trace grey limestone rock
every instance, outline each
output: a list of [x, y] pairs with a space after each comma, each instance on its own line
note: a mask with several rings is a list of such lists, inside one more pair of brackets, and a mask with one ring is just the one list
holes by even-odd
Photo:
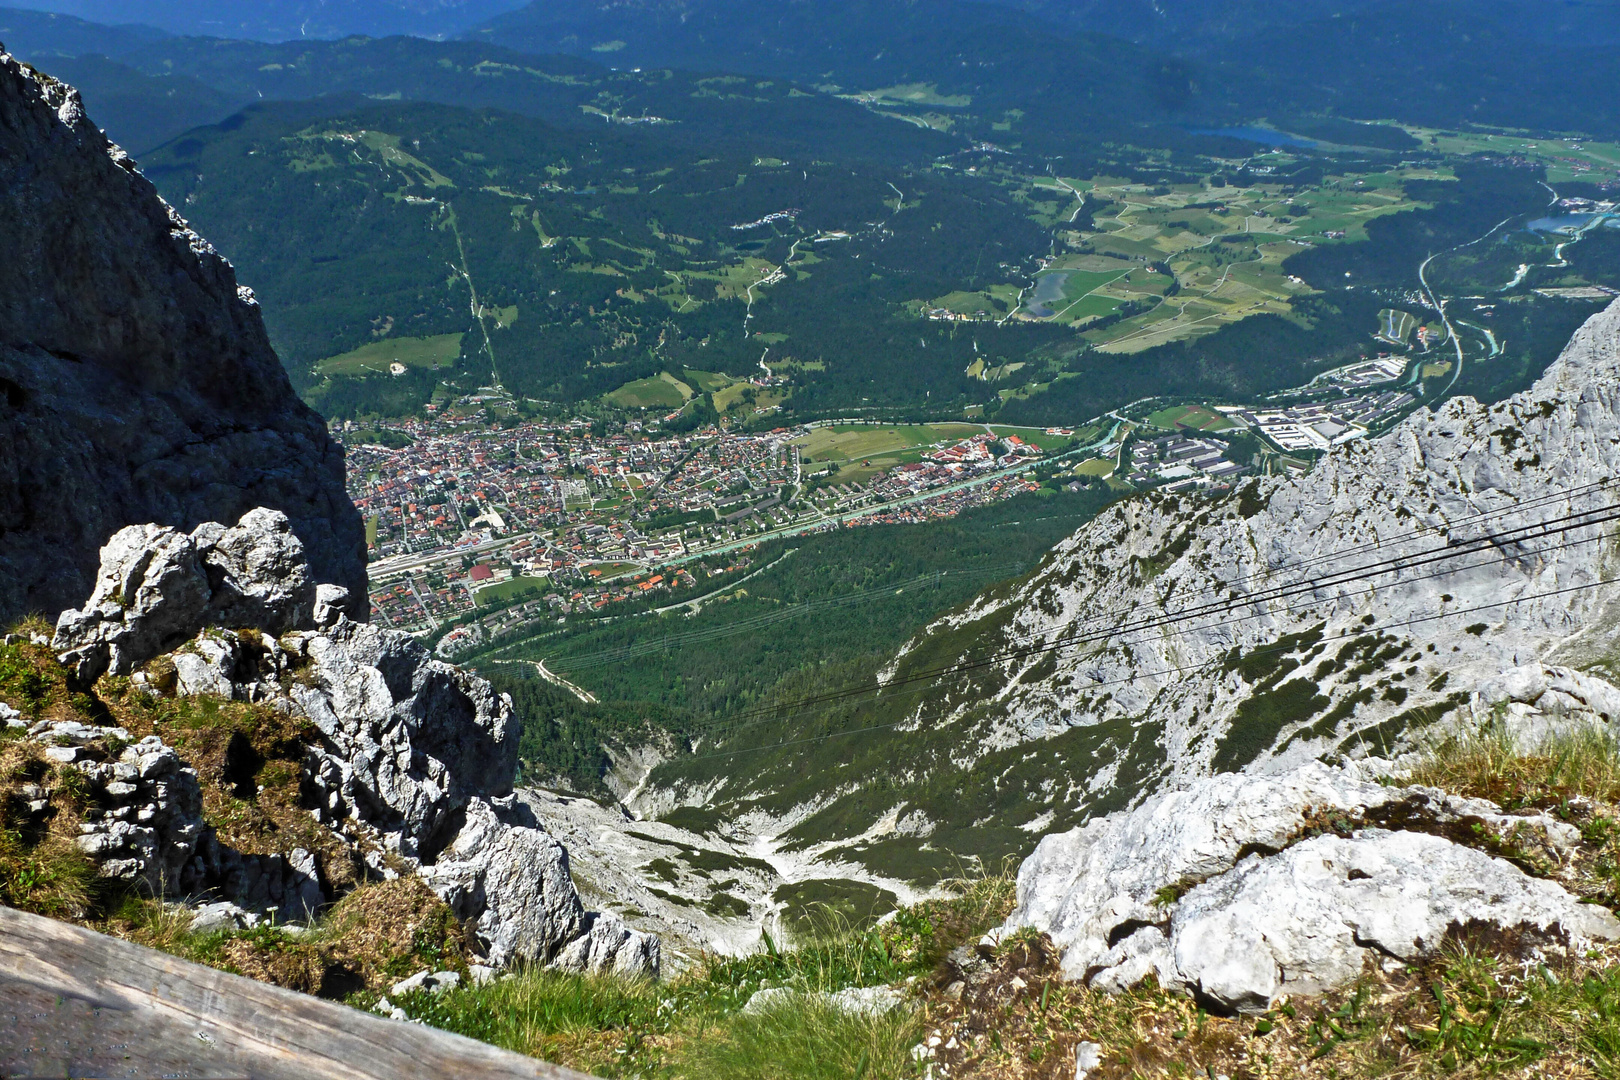
[[8, 255], [0, 264], [0, 622], [34, 611], [57, 612], [82, 601], [94, 585], [98, 549], [118, 528], [153, 521], [185, 531], [207, 521], [235, 521], [254, 506], [285, 512], [317, 578], [365, 595], [364, 525], [344, 490], [343, 456], [321, 419], [297, 398], [268, 340], [259, 308], [227, 262], [162, 200], [127, 155], [95, 128], [75, 90], [0, 53], [0, 243]]
[[1319, 993], [1351, 984], [1362, 973], [1366, 960], [1390, 957], [1411, 963], [1436, 955], [1449, 933], [1482, 927], [1536, 936], [1555, 944], [1620, 940], [1620, 923], [1605, 909], [1583, 904], [1554, 882], [1532, 878], [1505, 861], [1434, 835], [1370, 829], [1355, 837], [1319, 836], [1272, 857], [1251, 856], [1230, 872], [1192, 889], [1170, 911], [1168, 935], [1158, 927], [1141, 929], [1120, 946], [1129, 968], [1150, 964], [1164, 985], [1183, 987], [1225, 1008], [1251, 1012], [1265, 1011], [1282, 995]]
[[552, 965], [565, 970], [597, 974], [601, 973], [636, 976], [658, 976], [661, 966], [661, 942], [657, 936], [632, 929], [619, 916], [606, 912], [585, 914], [583, 934], [563, 946]]
[[387, 992], [391, 995], [398, 996], [413, 992], [421, 991], [436, 994], [444, 993], [460, 985], [461, 977], [458, 972], [450, 971], [431, 972], [423, 970], [394, 984]]
[[185, 766], [175, 751], [154, 735], [128, 746], [129, 733], [121, 728], [100, 728], [77, 723], [45, 721], [31, 727], [28, 737], [46, 745], [46, 755], [81, 774], [88, 783], [90, 797], [77, 845], [96, 862], [101, 875], [137, 885], [152, 896], [175, 892], [206, 828], [201, 816], [201, 792], [195, 771]]
[[833, 992], [808, 992], [780, 987], [767, 987], [755, 992], [740, 1010], [746, 1015], [759, 1015], [774, 1009], [793, 1006], [806, 1001], [818, 1001], [846, 1014], [857, 1016], [879, 1017], [903, 1006], [907, 999], [902, 991], [886, 986], [873, 987], [855, 987]]
[[[955, 737], [950, 769], [974, 768], [986, 755], [1065, 740], [1035, 805], [1020, 807], [1018, 825], [1044, 811], [1067, 821], [1217, 772], [1282, 772], [1318, 757], [1398, 753], [1427, 724], [1477, 725], [1502, 710], [1528, 717], [1579, 716], [1613, 727], [1619, 691], [1602, 678], [1620, 619], [1620, 581], [1614, 576], [1611, 512], [1620, 471], [1620, 301], [1588, 320], [1533, 388], [1491, 405], [1461, 396], [1415, 412], [1384, 436], [1337, 445], [1304, 475], [1247, 479], [1225, 497], [1152, 492], [1118, 501], [1053, 549], [1040, 570], [1008, 591], [988, 593], [906, 647], [894, 671], [916, 650], [937, 646], [931, 666], [990, 657], [939, 689], [943, 714], [931, 722]], [[1544, 673], [1510, 687], [1501, 677], [1529, 665]]]
[[[62, 612], [52, 644], [83, 681], [93, 680], [105, 671], [124, 676], [136, 666], [176, 647], [205, 627], [250, 628], [274, 635], [313, 625], [316, 592], [300, 542], [285, 514], [255, 507], [232, 528], [206, 522], [190, 534], [152, 524], [124, 527], [103, 548], [95, 588], [85, 606]], [[190, 677], [205, 677], [195, 663], [187, 664]], [[207, 658], [217, 666], [221, 658], [216, 653]], [[216, 677], [208, 689], [218, 693]]]
[[[513, 796], [520, 728], [510, 701], [477, 676], [440, 661], [408, 634], [349, 620], [343, 589], [315, 584], [285, 515], [255, 508], [233, 528], [205, 522], [189, 534], [155, 525], [125, 528], [103, 549], [103, 568], [90, 603], [62, 615], [54, 644], [85, 679], [110, 669], [148, 692], [214, 696], [262, 704], [310, 719], [320, 736], [306, 748], [305, 783], [315, 816], [369, 873], [386, 876], [404, 867], [421, 874], [478, 937], [492, 966], [550, 962], [578, 970], [657, 975], [661, 955], [657, 938], [628, 929], [616, 916], [587, 914], [571, 878], [566, 851]], [[301, 921], [333, 899], [311, 852], [248, 855], [220, 844], [212, 831], [201, 831], [162, 868], [166, 889], [213, 893], [245, 910]], [[85, 840], [125, 873], [146, 872], [151, 853], [122, 867], [141, 836], [116, 819]], [[78, 744], [58, 731], [52, 751], [76, 761]], [[172, 683], [157, 666], [137, 667], [164, 654], [172, 665]]]
[[546, 833], [504, 822], [491, 802], [477, 798], [465, 808], [465, 823], [434, 864], [421, 868], [426, 880], [463, 920], [470, 921], [488, 949], [490, 964], [501, 968], [514, 961], [546, 963], [561, 945], [579, 934], [585, 913], [570, 878], [566, 851]]
[[229, 901], [216, 901], [196, 905], [190, 923], [190, 929], [193, 933], [204, 934], [226, 931], [254, 929], [265, 921], [260, 915]]
[[1353, 769], [1314, 763], [1277, 776], [1218, 775], [1148, 799], [1142, 805], [1045, 838], [1020, 868], [1017, 905], [1002, 932], [1028, 926], [1048, 933], [1059, 948], [1065, 977], [1110, 989], [1124, 989], [1153, 974], [1163, 985], [1190, 991], [1226, 1009], [1263, 1010], [1280, 994], [1321, 992], [1353, 981], [1370, 955], [1416, 959], [1434, 954], [1449, 930], [1480, 923], [1504, 929], [1528, 928], [1556, 940], [1620, 939], [1620, 923], [1602, 909], [1584, 906], [1555, 883], [1530, 878], [1515, 866], [1450, 839], [1480, 835], [1534, 837], [1553, 851], [1570, 849], [1578, 840], [1576, 829], [1545, 815], [1509, 816], [1487, 803], [1420, 787], [1395, 787], [1369, 781]]
[[490, 963], [500, 968], [514, 962], [547, 963], [563, 969], [583, 972], [657, 976], [660, 968], [660, 944], [657, 937], [630, 929], [614, 914], [585, 912], [570, 875], [567, 851], [553, 837], [533, 825], [521, 803], [510, 797], [495, 801], [474, 798], [465, 809], [465, 822], [435, 863], [420, 870], [431, 886], [475, 931], [486, 946]]
[[313, 782], [333, 814], [348, 812], [396, 837], [399, 851], [408, 857], [432, 857], [435, 844], [442, 846], [451, 817], [464, 809], [473, 796], [500, 797], [510, 794], [517, 768], [518, 724], [507, 699], [495, 694], [487, 682], [433, 658], [425, 647], [404, 633], [345, 620], [329, 630], [295, 635], [286, 642], [308, 660], [298, 681], [289, 680], [288, 694], [322, 732], [323, 744], [314, 750]]

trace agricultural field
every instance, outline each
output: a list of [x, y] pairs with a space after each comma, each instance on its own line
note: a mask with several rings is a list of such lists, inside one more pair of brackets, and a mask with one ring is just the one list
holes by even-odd
[[1073, 471], [1076, 476], [1084, 476], [1104, 478], [1111, 476], [1118, 465], [1114, 459], [1099, 458], [1086, 461], [1077, 466]]
[[[1365, 240], [1367, 223], [1378, 217], [1423, 206], [1406, 195], [1402, 180], [1420, 178], [1414, 170], [1396, 170], [1389, 173], [1327, 177], [1309, 191], [1288, 193], [1281, 184], [1191, 184], [1152, 186], [1109, 177], [1073, 182], [1037, 181], [1038, 192], [1070, 196], [1070, 188], [1086, 193], [1090, 227], [1058, 232], [1072, 252], [1049, 259], [1019, 296], [1013, 319], [1075, 327], [1093, 346], [1108, 352], [1131, 353], [1206, 334], [1256, 314], [1289, 314], [1292, 299], [1309, 288], [1281, 270], [1285, 259], [1316, 244]], [[941, 296], [929, 305], [960, 314], [1005, 310], [1003, 288]]]
[[1428, 149], [1458, 156], [1487, 153], [1531, 159], [1546, 165], [1548, 183], [1554, 184], [1572, 182], [1600, 183], [1620, 179], [1620, 144], [1599, 142], [1577, 137], [1539, 137], [1522, 133], [1500, 132], [1458, 132], [1402, 125], [1409, 133], [1423, 142]]
[[[1099, 260], [1092, 255], [1058, 260], [1036, 277], [1034, 288], [1027, 292], [1020, 313], [1026, 317], [1045, 320], [1064, 325], [1082, 326], [1096, 319], [1114, 312], [1125, 301], [1141, 296], [1157, 296], [1150, 278], [1163, 276], [1140, 264], [1119, 260]], [[1113, 264], [1100, 269], [1084, 269], [1084, 264], [1097, 265], [1100, 261]], [[1146, 285], [1131, 288], [1132, 276], [1148, 281]]]
[[667, 372], [662, 372], [656, 376], [630, 382], [604, 396], [604, 400], [613, 405], [623, 408], [679, 408], [696, 396], [693, 388]]
[[683, 371], [684, 381], [704, 392], [712, 393], [723, 390], [737, 382], [729, 376], [719, 373], [697, 370], [688, 368]]
[[936, 443], [957, 441], [985, 431], [984, 426], [964, 423], [943, 423], [939, 424], [882, 426], [872, 425], [835, 425], [819, 428], [795, 441], [801, 449], [801, 459], [807, 468], [829, 464], [837, 466], [834, 482], [858, 481], [885, 469], [920, 460], [924, 452]]
[[447, 334], [426, 337], [389, 339], [365, 345], [351, 351], [319, 361], [316, 366], [317, 373], [324, 376], [339, 375], [390, 374], [394, 363], [407, 368], [440, 369], [454, 368], [461, 353], [463, 334]]

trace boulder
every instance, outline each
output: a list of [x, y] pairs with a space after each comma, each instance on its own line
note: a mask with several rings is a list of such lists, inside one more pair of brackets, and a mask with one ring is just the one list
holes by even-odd
[[180, 645], [205, 627], [252, 628], [275, 636], [312, 625], [317, 591], [303, 556], [303, 548], [284, 514], [258, 507], [248, 512], [234, 528], [206, 522], [190, 534], [157, 525], [130, 526], [117, 532], [102, 550], [102, 566], [88, 603], [60, 614], [52, 645], [82, 681], [92, 681], [105, 672], [125, 676], [141, 664]]
[[661, 966], [661, 943], [657, 936], [630, 929], [619, 916], [609, 913], [586, 913], [583, 922], [583, 932], [560, 950], [553, 963], [555, 968], [583, 973], [657, 977]]
[[474, 931], [486, 949], [491, 966], [503, 967], [515, 961], [546, 963], [583, 929], [584, 910], [570, 876], [566, 851], [546, 832], [501, 821], [496, 804], [476, 798], [465, 808], [465, 822], [436, 862], [420, 869], [427, 882]]
[[511, 793], [517, 767], [518, 725], [509, 701], [494, 692], [486, 681], [433, 658], [424, 646], [401, 632], [343, 620], [330, 630], [291, 636], [285, 644], [305, 661], [294, 679], [282, 680], [293, 703], [320, 728], [322, 744], [312, 748], [311, 782], [328, 813], [339, 816], [350, 814], [385, 832], [403, 856], [431, 859], [449, 839], [452, 816], [463, 810], [473, 795], [500, 798]]
[[1507, 816], [1493, 805], [1426, 788], [1374, 784], [1355, 770], [1313, 763], [1279, 776], [1216, 775], [1149, 799], [1139, 806], [1045, 838], [1020, 868], [1017, 904], [1001, 933], [1028, 926], [1048, 933], [1059, 948], [1064, 977], [1111, 989], [1125, 989], [1150, 975], [1226, 1009], [1265, 1009], [1279, 994], [1327, 990], [1354, 978], [1370, 955], [1416, 958], [1432, 954], [1450, 928], [1480, 923], [1506, 930], [1522, 927], [1565, 941], [1620, 937], [1620, 924], [1605, 911], [1580, 905], [1558, 885], [1529, 878], [1513, 865], [1455, 841], [1513, 834], [1516, 842], [1567, 851], [1580, 839], [1575, 829], [1546, 815]]
[[1120, 944], [1115, 972], [1150, 969], [1164, 985], [1183, 988], [1222, 1011], [1261, 1012], [1283, 995], [1313, 995], [1350, 984], [1361, 974], [1367, 959], [1387, 957], [1413, 963], [1436, 954], [1449, 933], [1482, 927], [1530, 937], [1532, 942], [1557, 944], [1620, 939], [1620, 923], [1605, 909], [1583, 904], [1554, 882], [1531, 878], [1506, 861], [1433, 835], [1370, 829], [1352, 837], [1318, 836], [1271, 857], [1250, 856], [1231, 871], [1193, 888], [1168, 912], [1168, 932], [1159, 926], [1144, 928]]

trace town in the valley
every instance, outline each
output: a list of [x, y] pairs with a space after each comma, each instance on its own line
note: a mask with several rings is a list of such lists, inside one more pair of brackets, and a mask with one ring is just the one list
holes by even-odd
[[1072, 428], [1021, 428], [962, 420], [908, 425], [846, 419], [756, 431], [716, 426], [680, 433], [660, 430], [658, 419], [523, 419], [502, 410], [502, 396], [488, 393], [418, 418], [367, 429], [345, 424], [351, 495], [367, 520], [373, 612], [382, 623], [434, 637], [441, 655], [452, 656], [548, 622], [648, 606], [698, 593], [705, 582], [746, 570], [760, 542], [775, 537], [866, 525], [916, 523], [1051, 486], [1186, 489], [1227, 488], [1247, 474], [1303, 470], [1315, 452], [1387, 427], [1423, 397], [1421, 364], [1410, 371], [1406, 358], [1384, 355], [1326, 373], [1299, 391], [1246, 405], [1144, 402]]

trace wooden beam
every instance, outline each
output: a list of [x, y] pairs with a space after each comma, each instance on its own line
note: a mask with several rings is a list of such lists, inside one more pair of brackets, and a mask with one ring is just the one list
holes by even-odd
[[10, 1078], [116, 1076], [138, 1079], [179, 1076], [235, 1080], [592, 1080], [582, 1074], [422, 1025], [400, 1022], [226, 973], [68, 924], [0, 906], [0, 1075]]

